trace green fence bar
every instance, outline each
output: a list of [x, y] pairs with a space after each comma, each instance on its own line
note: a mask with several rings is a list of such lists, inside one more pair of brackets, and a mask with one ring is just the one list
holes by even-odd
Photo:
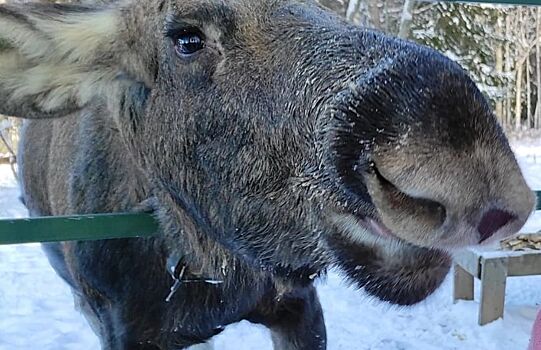
[[[119, 214], [107, 214], [54, 217], [43, 217], [20, 219], [6, 219], [0, 220], [0, 245], [68, 241], [84, 241], [141, 237], [150, 237], [158, 232], [158, 224], [152, 215], [135, 213], [123, 213]], [[536, 210], [541, 210], [541, 191], [536, 191], [537, 199]]]
[[153, 236], [158, 230], [158, 224], [150, 214], [127, 213], [108, 214], [54, 217], [41, 217], [22, 219], [8, 219], [0, 220], [0, 245], [45, 242], [97, 240]]

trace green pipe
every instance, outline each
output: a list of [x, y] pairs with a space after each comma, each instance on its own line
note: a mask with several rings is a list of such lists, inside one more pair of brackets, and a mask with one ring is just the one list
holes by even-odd
[[0, 245], [46, 242], [71, 241], [82, 241], [140, 237], [148, 237], [158, 233], [158, 224], [151, 214], [121, 213], [117, 214], [83, 215], [56, 217], [39, 217], [23, 219], [8, 219], [0, 220]]

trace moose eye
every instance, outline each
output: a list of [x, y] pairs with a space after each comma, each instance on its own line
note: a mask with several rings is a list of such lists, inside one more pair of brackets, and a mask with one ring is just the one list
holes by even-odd
[[204, 49], [205, 45], [203, 37], [200, 33], [194, 32], [186, 32], [179, 35], [174, 39], [175, 43], [175, 49], [178, 55], [183, 56], [187, 56], [195, 54], [198, 51]]

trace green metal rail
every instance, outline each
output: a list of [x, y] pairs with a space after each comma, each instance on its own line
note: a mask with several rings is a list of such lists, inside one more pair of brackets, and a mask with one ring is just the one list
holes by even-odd
[[82, 215], [74, 216], [32, 218], [24, 219], [10, 219], [0, 220], [0, 245], [45, 242], [97, 240], [153, 236], [158, 230], [158, 224], [150, 214], [138, 213], [122, 213], [117, 214]]
[[[139, 237], [149, 237], [158, 232], [158, 224], [150, 214], [121, 213], [116, 214], [79, 215], [73, 216], [18, 219], [10, 219], [0, 220], [0, 245], [45, 242], [72, 241], [84, 241]], [[541, 0], [472, 0], [468, 1], [454, 0], [446, 0], [450, 2], [460, 2], [520, 5], [541, 5]], [[536, 209], [541, 210], [541, 190], [537, 193], [537, 204]]]
[[[152, 215], [141, 213], [122, 213], [117, 214], [79, 215], [73, 216], [14, 219], [8, 219], [0, 220], [0, 245], [19, 244], [43, 242], [76, 241], [85, 241], [140, 237], [149, 237], [157, 233], [159, 227]], [[541, 191], [536, 191], [537, 198], [536, 209], [541, 211]]]

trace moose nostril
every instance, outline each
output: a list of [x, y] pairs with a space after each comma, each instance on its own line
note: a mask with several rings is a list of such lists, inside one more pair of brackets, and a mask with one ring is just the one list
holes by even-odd
[[502, 210], [492, 209], [485, 214], [481, 220], [479, 225], [478, 230], [481, 236], [480, 243], [488, 239], [496, 232], [501, 228], [511, 221], [517, 218], [515, 216]]

